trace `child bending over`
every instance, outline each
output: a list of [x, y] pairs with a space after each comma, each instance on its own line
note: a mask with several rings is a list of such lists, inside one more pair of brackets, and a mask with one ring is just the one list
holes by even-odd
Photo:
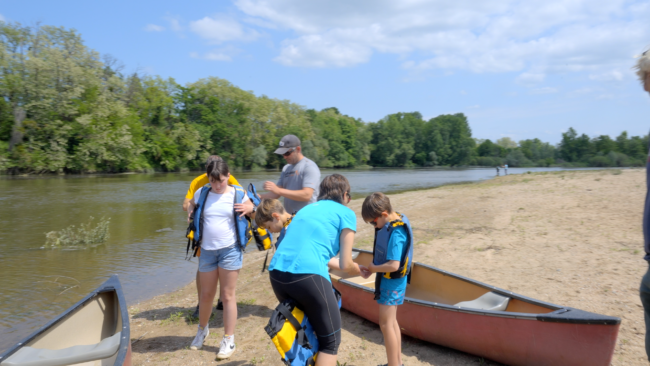
[[[257, 208], [255, 215], [255, 221], [257, 226], [265, 229], [273, 233], [280, 233], [275, 244], [276, 249], [278, 248], [287, 231], [288, 228], [295, 214], [290, 214], [286, 212], [282, 203], [276, 199], [263, 199]], [[328, 267], [331, 269], [340, 270], [339, 257], [334, 257], [328, 263]], [[360, 266], [355, 263], [352, 264], [356, 265], [364, 278], [370, 277], [370, 273], [365, 266]]]
[[263, 199], [258, 206], [255, 215], [255, 221], [258, 227], [263, 228], [272, 233], [280, 233], [275, 245], [277, 250], [286, 233], [287, 228], [294, 216], [286, 212], [282, 203], [276, 199]]

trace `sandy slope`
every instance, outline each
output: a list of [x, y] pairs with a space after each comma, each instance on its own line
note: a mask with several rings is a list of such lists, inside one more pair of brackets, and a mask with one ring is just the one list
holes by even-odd
[[[645, 365], [643, 312], [638, 295], [638, 284], [648, 265], [643, 259], [641, 221], [645, 191], [645, 176], [642, 170], [584, 171], [513, 175], [475, 184], [466, 184], [391, 195], [394, 207], [408, 215], [415, 229], [416, 243], [415, 260], [528, 296], [546, 301], [623, 318], [613, 365]], [[197, 327], [185, 318], [197, 303], [193, 283], [174, 293], [159, 296], [130, 308], [132, 331], [134, 365], [198, 365], [202, 364], [241, 365], [280, 365], [279, 357], [263, 329], [270, 313], [277, 303], [270, 287], [267, 273], [260, 274], [264, 253], [247, 253], [238, 288], [239, 314], [236, 338], [238, 350], [229, 361], [216, 362], [215, 357], [223, 331], [220, 311], [211, 322], [211, 335], [202, 351], [190, 351], [189, 346]], [[343, 342], [339, 351], [339, 360], [350, 365], [375, 365], [386, 362], [379, 327], [343, 310]], [[471, 365], [496, 363], [450, 349], [404, 337], [403, 350], [405, 365]], [[356, 247], [371, 247], [371, 226], [364, 224], [358, 214], [359, 226]], [[349, 206], [359, 214], [362, 200], [355, 200]]]

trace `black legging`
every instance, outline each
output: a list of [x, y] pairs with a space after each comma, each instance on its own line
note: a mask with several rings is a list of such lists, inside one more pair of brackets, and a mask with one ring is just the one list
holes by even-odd
[[341, 319], [337, 301], [332, 289], [332, 284], [322, 276], [314, 274], [296, 274], [274, 270], [271, 270], [270, 275], [272, 287], [276, 296], [280, 302], [286, 299], [294, 300], [299, 308], [304, 311], [316, 334], [319, 342], [319, 351], [336, 356], [341, 340]]

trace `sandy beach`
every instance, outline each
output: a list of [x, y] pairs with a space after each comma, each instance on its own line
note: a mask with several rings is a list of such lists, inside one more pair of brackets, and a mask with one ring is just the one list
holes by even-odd
[[[390, 195], [394, 208], [408, 216], [414, 228], [415, 242], [415, 261], [424, 263], [530, 297], [553, 303], [622, 318], [613, 365], [645, 365], [643, 312], [638, 294], [639, 283], [648, 265], [643, 259], [643, 240], [641, 222], [645, 192], [645, 172], [639, 169], [593, 171], [565, 171], [504, 176], [478, 183], [455, 185]], [[210, 323], [210, 335], [201, 351], [188, 350], [198, 325], [188, 319], [197, 302], [195, 283], [178, 290], [129, 307], [134, 365], [281, 365], [278, 354], [263, 328], [277, 303], [270, 286], [267, 272], [261, 273], [265, 252], [246, 253], [237, 289], [239, 311], [236, 335], [237, 352], [227, 361], [215, 361], [223, 331], [221, 312], [216, 312]], [[343, 331], [339, 357], [341, 365], [375, 365], [387, 363], [382, 336], [378, 326], [344, 310], [342, 310]], [[493, 361], [403, 336], [403, 361], [407, 365], [498, 365]], [[357, 213], [358, 225], [355, 248], [372, 249], [372, 228], [359, 217], [362, 200], [357, 199], [348, 206]]]

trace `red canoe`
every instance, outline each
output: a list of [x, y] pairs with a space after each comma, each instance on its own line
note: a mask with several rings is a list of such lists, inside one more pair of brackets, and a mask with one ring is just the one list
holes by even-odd
[[[398, 307], [397, 318], [403, 333], [412, 337], [459, 350], [510, 365], [610, 365], [620, 324], [620, 318], [597, 314], [544, 302], [523, 296], [420, 263], [414, 263], [411, 281], [407, 288], [404, 304]], [[374, 285], [374, 275], [368, 279], [347, 276], [339, 272], [331, 272], [333, 286], [342, 293], [342, 307], [372, 322], [378, 323], [378, 306], [373, 299]], [[371, 252], [355, 249], [355, 262], [368, 266], [372, 258]]]

